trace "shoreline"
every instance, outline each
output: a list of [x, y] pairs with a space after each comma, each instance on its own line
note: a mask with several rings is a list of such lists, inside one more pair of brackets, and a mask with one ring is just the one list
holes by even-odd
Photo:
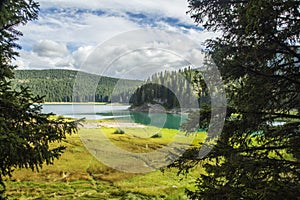
[[126, 105], [130, 106], [128, 104], [116, 103], [98, 102], [44, 102], [40, 104], [45, 105], [105, 105], [120, 106], [118, 105], [123, 106], [128, 106]]
[[99, 128], [103, 127], [110, 128], [145, 128], [148, 126], [143, 124], [132, 122], [123, 122], [107, 120], [100, 120], [98, 121], [93, 122], [89, 121], [86, 121], [82, 123], [82, 128], [88, 128], [86, 129], [95, 128]]
[[159, 104], [154, 104], [148, 103], [138, 106], [133, 106], [133, 105], [128, 108], [128, 110], [136, 112], [146, 112], [159, 113], [176, 114], [189, 114], [190, 110], [191, 111], [193, 110], [190, 108], [177, 108], [167, 109], [162, 106]]

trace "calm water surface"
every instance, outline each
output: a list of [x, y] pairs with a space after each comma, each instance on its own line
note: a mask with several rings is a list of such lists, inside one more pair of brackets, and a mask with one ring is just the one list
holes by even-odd
[[114, 119], [118, 121], [123, 121], [132, 122], [164, 128], [179, 129], [181, 124], [187, 119], [187, 114], [178, 114], [156, 113], [152, 113], [132, 111], [128, 111], [129, 105], [104, 105], [82, 104], [43, 104], [43, 112], [47, 113], [51, 112], [57, 115], [62, 115], [67, 117], [92, 119], [96, 120], [103, 119]]

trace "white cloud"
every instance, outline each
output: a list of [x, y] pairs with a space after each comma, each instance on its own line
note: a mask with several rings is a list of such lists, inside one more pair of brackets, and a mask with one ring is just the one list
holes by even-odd
[[38, 56], [45, 57], [64, 57], [68, 55], [69, 53], [65, 44], [61, 44], [50, 40], [42, 40], [35, 44], [34, 45], [32, 51], [38, 55]]
[[39, 1], [43, 8], [59, 8], [64, 9], [62, 8], [83, 9], [93, 9], [91, 10], [99, 9], [113, 13], [123, 13], [129, 11], [135, 13], [142, 13], [147, 14], [151, 13], [155, 15], [160, 16], [173, 17], [178, 19], [182, 22], [191, 24], [194, 22], [190, 18], [186, 13], [188, 10], [188, 5], [187, 1], [183, 0], [142, 0], [144, 1], [138, 0], [132, 0], [128, 1], [120, 0], [109, 1], [97, 0], [88, 0], [84, 1], [80, 0], [50, 0], [52, 1], [44, 0]]
[[[171, 1], [163, 0], [133, 0], [129, 1], [117, 0], [112, 1], [90, 0], [55, 0], [49, 1], [43, 0], [39, 0], [41, 7], [40, 15], [38, 21], [28, 23], [27, 25], [19, 28], [25, 36], [20, 40], [20, 44], [24, 47], [15, 63], [19, 65], [19, 68], [28, 69], [61, 68], [74, 69], [85, 68], [82, 64], [94, 66], [83, 70], [90, 72], [96, 72], [104, 75], [134, 77], [141, 78], [145, 76], [147, 70], [154, 71], [157, 69], [161, 70], [163, 66], [167, 66], [178, 67], [187, 65], [187, 61], [192, 62], [197, 62], [201, 57], [200, 44], [206, 39], [217, 34], [201, 31], [191, 25], [195, 24], [186, 13], [188, 9], [186, 1], [178, 0]], [[132, 34], [131, 30], [143, 29], [147, 32], [156, 29], [167, 31], [171, 31], [172, 33], [160, 34], [156, 37], [145, 34]], [[154, 50], [146, 50], [132, 51], [138, 49], [149, 48], [154, 47]], [[114, 61], [114, 66], [108, 70], [106, 68]]]
[[75, 68], [79, 68], [84, 61], [85, 63], [85, 61], [89, 55], [95, 48], [96, 47], [90, 46], [81, 46], [83, 47], [79, 47], [75, 52], [74, 51], [72, 55], [73, 59], [73, 64], [77, 67]]
[[145, 79], [154, 73], [166, 70], [176, 70], [191, 64], [198, 67], [202, 64], [203, 58], [203, 54], [198, 44], [181, 34], [176, 33], [150, 29], [146, 30], [139, 30], [128, 32], [117, 36], [96, 47], [87, 58], [85, 62], [81, 66], [81, 70], [109, 76], [126, 78], [129, 79]]
[[37, 54], [37, 53], [30, 51], [31, 52], [27, 51], [22, 50], [21, 52], [20, 50], [20, 58], [12, 63], [18, 65], [18, 69], [47, 69], [58, 68], [69, 69], [73, 69], [73, 65], [71, 56], [59, 57], [42, 57]]
[[76, 46], [95, 45], [109, 39], [115, 35], [128, 31], [140, 28], [140, 25], [133, 22], [126, 18], [119, 17], [113, 16], [98, 16], [93, 14], [87, 13], [83, 13], [78, 17], [74, 16], [69, 13], [50, 13], [42, 14], [41, 15], [38, 21], [29, 23], [25, 26], [23, 26], [19, 29], [23, 32], [24, 36], [21, 40], [21, 44], [27, 46], [28, 48], [32, 48], [32, 44], [39, 40], [50, 40], [62, 43], [69, 44], [75, 44]]

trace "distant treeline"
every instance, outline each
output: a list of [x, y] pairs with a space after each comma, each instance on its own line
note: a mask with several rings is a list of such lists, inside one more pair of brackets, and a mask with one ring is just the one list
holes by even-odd
[[131, 95], [138, 86], [141, 85], [142, 81], [134, 80], [127, 80], [108, 77], [92, 74], [70, 70], [56, 69], [51, 69], [47, 70], [15, 70], [15, 78], [13, 81], [15, 88], [25, 87], [29, 87], [34, 95], [45, 96], [44, 101], [49, 102], [111, 102], [112, 97], [119, 102], [129, 102]]
[[134, 106], [138, 106], [142, 105], [146, 103], [158, 103], [169, 109], [178, 108], [197, 108], [202, 102], [209, 103], [210, 99], [206, 89], [206, 86], [204, 81], [199, 70], [189, 68], [185, 68], [185, 69], [177, 71], [168, 71], [157, 73], [147, 80], [145, 84], [138, 88], [132, 96], [130, 101]]
[[139, 106], [148, 103], [158, 103], [169, 109], [184, 107], [197, 107], [200, 102], [209, 102], [209, 95], [204, 90], [205, 86], [201, 78], [201, 74], [198, 70], [188, 68], [178, 71], [167, 71], [154, 74], [146, 81], [119, 79], [70, 70], [57, 69], [41, 70], [15, 70], [14, 88], [29, 87], [34, 95], [45, 96], [43, 101], [50, 102], [107, 102], [130, 103], [134, 106]]

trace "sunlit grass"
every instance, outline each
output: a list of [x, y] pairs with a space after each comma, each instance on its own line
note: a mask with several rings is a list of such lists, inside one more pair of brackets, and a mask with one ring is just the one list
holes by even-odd
[[[33, 172], [28, 169], [16, 170], [13, 174], [12, 178], [6, 181], [7, 185], [7, 196], [11, 199], [123, 199], [185, 199], [184, 188], [191, 187], [194, 183], [195, 178], [199, 173], [200, 168], [196, 169], [185, 178], [177, 176], [177, 171], [173, 169], [169, 169], [164, 172], [158, 170], [149, 173], [141, 174], [134, 174], [122, 172], [108, 167], [103, 164], [90, 154], [81, 141], [80, 136], [93, 136], [96, 134], [103, 134], [117, 146], [125, 150], [135, 152], [147, 152], [154, 151], [168, 144], [173, 141], [175, 136], [180, 136], [178, 142], [187, 142], [181, 138], [190, 137], [177, 130], [165, 129], [158, 129], [154, 127], [148, 127], [144, 129], [138, 128], [122, 128], [125, 134], [112, 134], [117, 128], [103, 128], [80, 129], [79, 134], [70, 135], [62, 144], [68, 148], [58, 161], [57, 159], [54, 165], [45, 165], [40, 172]], [[199, 133], [191, 143], [195, 145], [204, 140], [206, 133]], [[151, 138], [151, 135], [159, 132], [161, 133], [162, 138]]]

